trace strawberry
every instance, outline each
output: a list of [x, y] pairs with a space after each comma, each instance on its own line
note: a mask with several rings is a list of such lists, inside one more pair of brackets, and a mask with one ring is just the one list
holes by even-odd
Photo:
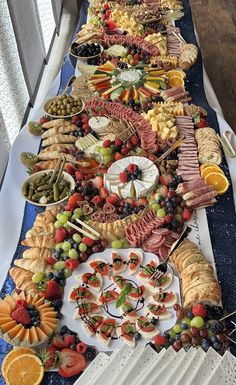
[[122, 154], [118, 152], [116, 152], [114, 156], [115, 161], [116, 160], [119, 160], [124, 158]]
[[56, 334], [53, 338], [52, 340], [52, 344], [55, 348], [60, 349], [60, 350], [68, 347], [66, 343], [64, 341], [61, 335], [60, 334]]
[[65, 263], [65, 264], [68, 269], [72, 271], [76, 269], [79, 265], [79, 261], [75, 259], [67, 259]]
[[67, 232], [65, 228], [63, 227], [58, 228], [56, 229], [54, 238], [56, 243], [58, 243], [63, 242], [67, 235]]
[[17, 307], [21, 307], [26, 308], [27, 306], [27, 302], [24, 300], [22, 299], [20, 299], [16, 301], [16, 305]]
[[123, 141], [121, 140], [117, 137], [115, 140], [115, 146], [122, 146], [123, 145]]
[[167, 224], [172, 222], [173, 218], [173, 215], [166, 215], [164, 218], [164, 222]]
[[58, 299], [62, 297], [62, 292], [61, 288], [57, 282], [53, 280], [51, 280], [47, 282], [45, 290], [45, 298], [49, 300], [51, 300]]
[[81, 174], [81, 171], [76, 171], [75, 173], [75, 177], [77, 181], [83, 180], [84, 176], [82, 172]]
[[77, 170], [77, 169], [70, 164], [66, 164], [64, 168], [65, 172], [66, 172], [73, 176]]
[[139, 167], [135, 164], [131, 164], [133, 163], [129, 164], [127, 168], [128, 172], [132, 172], [131, 173], [136, 171], [138, 168]]
[[104, 188], [106, 187], [101, 187], [100, 190], [100, 196], [104, 199], [106, 199], [108, 195], [108, 193], [106, 189]]
[[52, 265], [53, 266], [57, 261], [54, 257], [50, 256], [47, 256], [45, 260], [47, 264]]
[[104, 10], [108, 10], [109, 9], [109, 5], [107, 3], [103, 5]]
[[111, 14], [111, 11], [109, 10], [106, 11], [106, 16], [109, 18]]
[[104, 183], [103, 177], [101, 174], [100, 176], [96, 176], [95, 180], [94, 182], [96, 183], [94, 183], [98, 189], [99, 188], [102, 187]]
[[201, 318], [205, 318], [207, 313], [206, 312], [204, 305], [199, 303], [199, 304], [194, 305], [192, 309], [192, 312], [195, 317], [198, 316], [203, 317]]
[[106, 198], [106, 203], [111, 203], [109, 204], [115, 205], [117, 204], [119, 200], [119, 196], [116, 194], [114, 193], [112, 194]]
[[121, 150], [121, 154], [124, 155], [128, 154], [129, 150], [127, 147], [122, 147]]
[[132, 57], [136, 60], [139, 61], [140, 60], [140, 56], [137, 54], [136, 54]]
[[30, 324], [31, 320], [31, 318], [28, 312], [24, 307], [20, 306], [19, 305], [11, 314], [12, 319], [19, 323], [23, 323], [21, 324], [26, 325]]
[[108, 139], [103, 142], [103, 147], [105, 148], [109, 148], [111, 145], [111, 141]]
[[194, 119], [195, 126], [198, 128], [203, 128], [208, 127], [208, 123], [207, 122], [204, 118], [198, 117]]
[[172, 175], [168, 174], [164, 174], [160, 176], [159, 180], [162, 185], [168, 186], [169, 184], [169, 183], [173, 182], [173, 178]]
[[126, 183], [128, 180], [128, 173], [126, 172], [121, 172], [119, 175], [119, 179], [121, 183]]
[[92, 239], [88, 237], [83, 237], [82, 240], [83, 243], [90, 247], [93, 246], [95, 241]]
[[74, 124], [75, 124], [81, 119], [76, 115], [71, 118], [71, 123]]
[[142, 205], [146, 206], [148, 203], [147, 199], [143, 197], [144, 198], [139, 198], [136, 202], [136, 206], [144, 206]]
[[85, 358], [83, 354], [78, 353], [71, 349], [63, 349], [60, 353], [60, 362], [59, 369], [58, 373], [63, 377], [71, 377], [80, 373], [86, 368], [87, 363]]
[[93, 197], [92, 202], [93, 203], [97, 205], [98, 205], [102, 204], [104, 200], [101, 196], [97, 195]]
[[86, 344], [82, 342], [81, 342], [77, 344], [76, 347], [77, 352], [83, 354], [85, 353], [88, 347], [87, 344]]
[[101, 17], [101, 18], [104, 22], [106, 19], [106, 14], [102, 14]]
[[159, 334], [160, 335], [156, 335], [154, 340], [154, 344], [158, 346], [164, 346], [166, 343], [167, 342], [166, 337], [162, 336]]
[[44, 116], [40, 118], [39, 121], [39, 122], [41, 125], [49, 121], [49, 120], [50, 119], [45, 116]]
[[191, 217], [192, 214], [191, 213], [188, 209], [184, 207], [182, 214], [182, 217], [183, 221], [188, 221]]
[[65, 206], [65, 210], [73, 211], [77, 206], [77, 202], [82, 201], [84, 199], [82, 195], [78, 193], [73, 194], [71, 197], [69, 197], [67, 205]]
[[63, 336], [64, 342], [67, 346], [68, 347], [69, 347], [75, 343], [75, 336], [70, 334], [67, 334]]
[[90, 128], [88, 124], [86, 123], [84, 123], [82, 127], [84, 129], [82, 130], [88, 131], [86, 130], [90, 130]]
[[57, 356], [56, 351], [57, 353], [57, 348], [54, 346], [49, 346], [47, 347], [41, 351], [40, 350], [39, 356], [43, 363], [45, 369], [47, 369], [54, 368], [57, 360]]

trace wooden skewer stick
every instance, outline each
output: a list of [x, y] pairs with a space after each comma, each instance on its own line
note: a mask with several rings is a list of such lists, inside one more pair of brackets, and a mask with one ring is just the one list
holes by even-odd
[[65, 222], [71, 227], [73, 228], [85, 236], [86, 236], [94, 240], [97, 240], [98, 238], [98, 237], [94, 235], [89, 233], [86, 231], [75, 225], [69, 221]]
[[94, 234], [98, 237], [100, 237], [100, 234], [95, 230], [85, 223], [80, 220], [81, 219], [76, 218], [76, 221], [87, 229], [92, 233]]
[[172, 33], [181, 43], [186, 44], [187, 44], [187, 43], [181, 35], [176, 33], [176, 32], [173, 31]]
[[184, 136], [180, 137], [166, 152], [157, 159], [154, 163], [159, 163], [167, 157], [165, 156], [167, 156], [173, 151], [182, 143], [185, 138]]

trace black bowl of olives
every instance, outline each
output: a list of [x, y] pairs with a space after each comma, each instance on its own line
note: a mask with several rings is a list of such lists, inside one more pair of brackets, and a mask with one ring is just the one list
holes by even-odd
[[84, 108], [84, 103], [78, 98], [73, 98], [71, 95], [63, 94], [59, 96], [57, 96], [46, 101], [44, 105], [44, 112], [48, 115], [54, 118], [64, 118], [71, 117], [78, 114], [82, 112]]
[[97, 57], [101, 55], [104, 49], [103, 46], [98, 43], [92, 42], [85, 43], [81, 45], [80, 43], [80, 45], [74, 42], [71, 46], [70, 50], [70, 54], [80, 60], [83, 61], [87, 62], [88, 59]]

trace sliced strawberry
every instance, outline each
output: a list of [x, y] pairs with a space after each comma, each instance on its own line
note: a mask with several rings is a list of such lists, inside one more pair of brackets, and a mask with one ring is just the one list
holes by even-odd
[[55, 367], [57, 356], [56, 351], [57, 353], [57, 348], [54, 346], [47, 346], [46, 348], [41, 351], [40, 350], [39, 356], [42, 361], [45, 368], [46, 369], [51, 369]]
[[52, 341], [52, 345], [56, 348], [60, 350], [68, 347], [68, 346], [64, 341], [61, 335], [60, 334], [56, 334], [53, 338]]
[[100, 190], [100, 196], [104, 199], [106, 199], [108, 195], [108, 194], [107, 190], [103, 187], [101, 187]]
[[45, 298], [48, 300], [60, 299], [62, 296], [62, 290], [61, 288], [57, 282], [53, 280], [51, 280], [47, 282], [45, 292]]
[[60, 364], [58, 372], [62, 377], [71, 377], [80, 373], [86, 368], [86, 361], [85, 356], [71, 349], [63, 349], [60, 354]]

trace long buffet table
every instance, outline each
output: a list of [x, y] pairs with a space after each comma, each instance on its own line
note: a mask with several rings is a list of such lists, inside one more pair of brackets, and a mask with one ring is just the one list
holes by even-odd
[[[20, 132], [13, 145], [10, 153], [8, 165], [0, 195], [0, 243], [1, 259], [0, 282], [2, 287], [1, 297], [13, 290], [13, 282], [7, 273], [15, 258], [19, 257], [23, 250], [20, 242], [24, 237], [26, 232], [32, 227], [36, 214], [42, 210], [25, 202], [21, 194], [21, 186], [26, 177], [26, 173], [20, 162], [20, 155], [22, 151], [38, 152], [40, 139], [29, 134], [26, 125]], [[236, 269], [235, 247], [236, 231], [235, 209], [236, 201], [236, 160], [228, 157], [223, 159], [222, 167], [227, 177], [230, 181], [230, 186], [226, 194], [222, 195], [215, 205], [209, 208], [199, 210], [201, 219], [207, 217], [207, 226], [199, 230], [201, 239], [199, 243], [204, 252], [210, 259], [214, 258], [218, 279], [222, 288], [223, 300], [223, 306], [226, 312], [233, 312], [236, 308], [236, 283], [235, 279]], [[221, 134], [227, 130], [231, 130], [224, 118], [220, 107], [211, 85], [203, 67], [201, 55], [199, 54], [197, 62], [188, 72], [187, 79], [187, 87], [194, 103], [207, 109], [209, 125]], [[67, 54], [62, 69], [53, 83], [48, 94], [45, 98], [59, 94], [63, 90], [69, 79], [73, 74], [77, 74], [75, 63]], [[182, 35], [187, 42], [197, 44], [197, 38], [195, 32], [188, 0], [184, 0], [184, 17], [175, 24], [180, 28]], [[75, 379], [63, 379], [52, 372], [47, 372], [44, 377], [43, 384], [72, 384]], [[0, 362], [10, 349], [9, 345], [1, 339], [0, 346]], [[83, 24], [87, 16], [85, 4], [81, 12], [79, 27]], [[37, 120], [42, 114], [42, 108], [34, 108], [33, 120]], [[2, 377], [0, 383], [4, 384]]]

